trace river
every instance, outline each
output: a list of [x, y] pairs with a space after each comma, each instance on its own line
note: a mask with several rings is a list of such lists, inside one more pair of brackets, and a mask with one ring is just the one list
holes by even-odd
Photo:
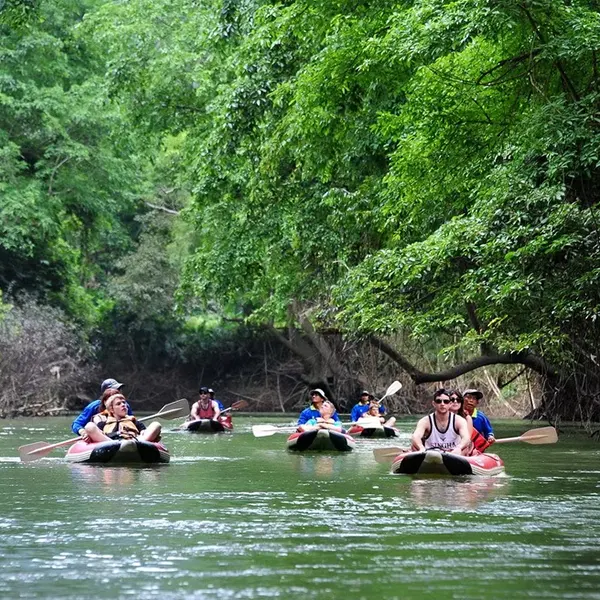
[[[556, 445], [538, 446], [515, 443], [496, 446], [506, 465], [506, 476], [493, 478], [416, 479], [388, 474], [388, 466], [374, 463], [372, 448], [390, 445], [388, 441], [361, 441], [355, 452], [337, 455], [294, 455], [284, 451], [284, 434], [257, 439], [251, 435], [251, 424], [285, 422], [272, 416], [234, 416], [235, 433], [210, 436], [169, 431], [173, 422], [164, 424], [163, 440], [172, 452], [172, 463], [153, 468], [105, 467], [66, 464], [63, 448], [38, 461], [23, 465], [16, 456], [18, 445], [43, 440], [51, 443], [71, 437], [68, 418], [0, 420], [0, 598], [161, 598], [234, 599], [257, 598], [357, 600], [361, 599], [600, 598], [600, 445], [577, 433], [563, 434]], [[513, 421], [496, 424], [497, 437], [514, 436], [530, 428], [528, 423]], [[406, 441], [415, 419], [399, 422]]]

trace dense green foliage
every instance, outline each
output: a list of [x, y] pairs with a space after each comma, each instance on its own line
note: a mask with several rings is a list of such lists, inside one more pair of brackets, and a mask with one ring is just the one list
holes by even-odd
[[[180, 311], [185, 300], [252, 323], [302, 330], [328, 362], [330, 357], [314, 332], [337, 331], [364, 338], [391, 337], [401, 331], [436, 348], [442, 355], [486, 360], [467, 364], [462, 371], [493, 362], [519, 362], [564, 381], [584, 375], [592, 398], [599, 383], [596, 363], [599, 263], [598, 201], [600, 81], [597, 68], [600, 10], [593, 0], [434, 0], [396, 1], [140, 0], [39, 5], [43, 19], [7, 37], [1, 48], [9, 68], [1, 83], [2, 194], [1, 275], [4, 287], [27, 276], [22, 285], [72, 294], [76, 281], [99, 277], [98, 267], [120, 274], [103, 289], [121, 331], [131, 315], [138, 331], [172, 331], [175, 288], [180, 287]], [[175, 206], [194, 230], [148, 229], [140, 239], [130, 226], [134, 199], [166, 181], [180, 192]], [[138, 254], [116, 263], [117, 253], [102, 254], [108, 230], [113, 244], [125, 247], [131, 234]], [[165, 141], [168, 167], [149, 170], [144, 166], [158, 159], [150, 139]], [[401, 347], [395, 358], [420, 382], [419, 358], [404, 361]], [[187, 247], [194, 249], [182, 272]]]

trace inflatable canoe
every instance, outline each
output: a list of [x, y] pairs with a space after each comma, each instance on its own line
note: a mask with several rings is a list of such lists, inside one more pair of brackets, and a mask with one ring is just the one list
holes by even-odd
[[422, 452], [409, 452], [398, 455], [392, 463], [391, 472], [395, 474], [406, 474], [413, 475], [417, 474], [460, 475], [481, 475], [494, 476], [504, 472], [504, 463], [497, 455], [484, 453], [476, 456], [465, 457], [435, 450], [429, 450]]
[[287, 440], [287, 449], [294, 451], [341, 451], [345, 452], [353, 450], [356, 445], [356, 441], [349, 435], [342, 433], [324, 429], [310, 431], [293, 433]]
[[359, 425], [353, 425], [348, 430], [348, 434], [358, 437], [369, 438], [385, 438], [398, 437], [399, 432], [396, 428], [387, 426], [372, 428], [374, 427], [363, 427]]
[[70, 447], [66, 455], [66, 461], [76, 463], [105, 464], [149, 464], [168, 463], [170, 459], [169, 451], [159, 442], [150, 442], [142, 440], [116, 440], [97, 443], [87, 443], [81, 440]]
[[214, 419], [201, 419], [190, 421], [188, 421], [181, 426], [181, 430], [184, 431], [198, 433], [218, 433], [232, 431], [233, 427], [231, 417], [216, 420]]

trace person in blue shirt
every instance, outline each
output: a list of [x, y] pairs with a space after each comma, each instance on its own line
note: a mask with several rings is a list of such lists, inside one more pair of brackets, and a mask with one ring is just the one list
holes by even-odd
[[357, 422], [363, 414], [365, 414], [369, 410], [371, 394], [366, 390], [362, 392], [358, 402], [352, 409], [351, 414], [351, 422]]
[[[93, 417], [99, 412], [101, 404], [101, 399], [99, 398], [89, 403], [80, 414], [73, 422], [71, 428], [74, 433], [82, 437], [85, 441], [89, 441], [89, 437], [85, 429], [86, 424], [92, 421]], [[110, 378], [102, 381], [100, 396], [108, 389], [112, 388], [116, 389], [120, 389], [124, 384], [114, 379]], [[128, 413], [131, 416], [132, 412], [130, 407], [127, 403]]]
[[332, 402], [325, 400], [321, 404], [319, 410], [319, 417], [312, 417], [304, 424], [297, 427], [301, 431], [310, 431], [316, 429], [328, 429], [333, 431], [342, 432], [343, 428], [341, 421]]
[[215, 398], [215, 393], [213, 389], [209, 388], [208, 390], [210, 399], [216, 402], [221, 412], [224, 410], [224, 406], [221, 401]]
[[486, 415], [478, 408], [479, 402], [483, 396], [482, 392], [476, 389], [468, 389], [463, 392], [463, 408], [464, 412], [472, 417], [473, 423], [473, 428], [477, 430], [485, 438], [489, 444], [495, 442], [495, 438], [492, 426]]
[[[373, 395], [368, 392], [369, 391], [364, 390], [361, 395], [357, 404], [352, 408], [351, 415], [351, 421], [355, 423], [367, 412], [369, 411], [370, 403], [372, 402], [376, 402]], [[380, 415], [384, 416], [386, 411], [383, 405], [378, 403], [378, 410]]]
[[[320, 410], [322, 404], [327, 398], [322, 389], [317, 388], [310, 391], [311, 405], [302, 411], [298, 419], [297, 424], [300, 426], [305, 424], [312, 418], [317, 419], [321, 417]], [[339, 420], [339, 416], [335, 410], [332, 418]]]

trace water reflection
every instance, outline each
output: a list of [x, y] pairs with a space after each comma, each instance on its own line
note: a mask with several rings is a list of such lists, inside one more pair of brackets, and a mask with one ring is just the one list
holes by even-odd
[[335, 474], [340, 472], [340, 457], [332, 455], [316, 454], [309, 455], [292, 455], [292, 463], [295, 469], [303, 474], [310, 475], [320, 479], [329, 479]]
[[[436, 507], [466, 509], [474, 509], [482, 504], [503, 496], [508, 492], [509, 479], [500, 477], [480, 477], [476, 479], [470, 478], [415, 478], [410, 481], [410, 497], [418, 506], [426, 508]], [[404, 496], [406, 488], [403, 487], [402, 491]]]
[[83, 483], [87, 484], [94, 483], [113, 488], [136, 486], [141, 483], [146, 484], [159, 481], [161, 467], [157, 465], [153, 466], [136, 467], [126, 466], [107, 466], [74, 464], [69, 467], [71, 467], [71, 474], [74, 482], [78, 484]]

